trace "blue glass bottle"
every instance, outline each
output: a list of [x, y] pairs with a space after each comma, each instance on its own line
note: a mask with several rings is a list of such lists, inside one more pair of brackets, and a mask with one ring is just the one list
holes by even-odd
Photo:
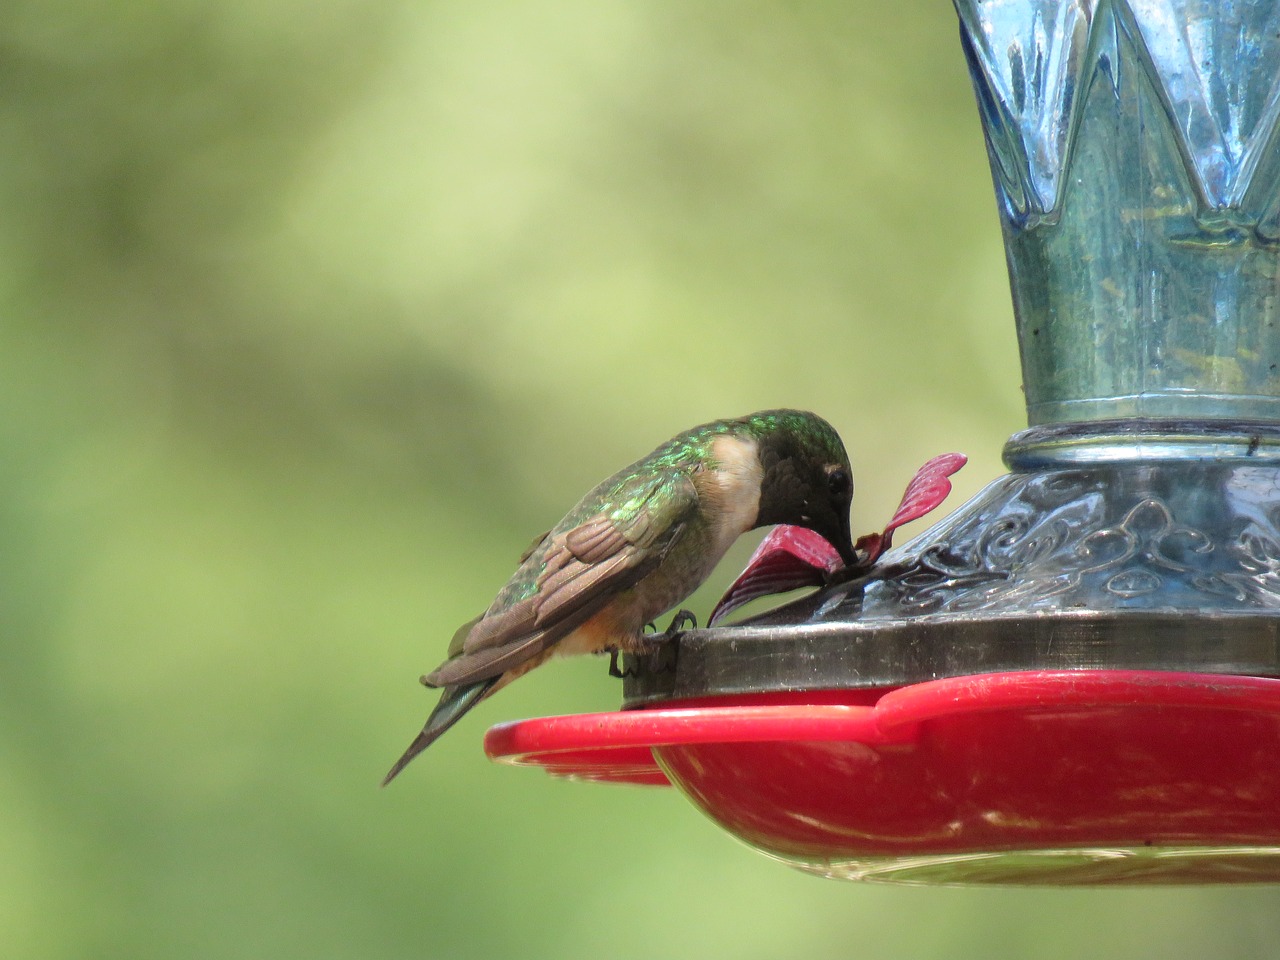
[[1024, 374], [1028, 419], [1032, 425], [1123, 418], [1273, 419], [1280, 415], [1280, 189], [1280, 3], [1240, 0], [956, 0], [963, 38], [986, 135], [1006, 245]]

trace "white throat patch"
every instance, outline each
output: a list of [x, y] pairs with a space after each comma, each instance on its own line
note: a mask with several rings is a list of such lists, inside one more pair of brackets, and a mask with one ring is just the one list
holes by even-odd
[[710, 474], [718, 490], [721, 512], [717, 539], [725, 550], [742, 534], [754, 526], [758, 517], [763, 470], [759, 459], [757, 442], [753, 439], [736, 437], [725, 434], [714, 439], [711, 445], [711, 455], [717, 465]]

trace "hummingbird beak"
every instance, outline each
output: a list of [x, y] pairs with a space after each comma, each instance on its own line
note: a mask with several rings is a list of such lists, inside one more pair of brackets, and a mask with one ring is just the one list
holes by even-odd
[[846, 567], [856, 566], [858, 562], [858, 556], [852, 541], [850, 517], [846, 514], [839, 520], [839, 531], [837, 536], [832, 542], [839, 553]]

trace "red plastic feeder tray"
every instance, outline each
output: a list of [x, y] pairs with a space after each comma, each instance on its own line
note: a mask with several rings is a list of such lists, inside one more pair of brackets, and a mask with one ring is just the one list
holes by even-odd
[[999, 673], [957, 677], [885, 690], [854, 690], [724, 696], [619, 712], [533, 719], [497, 725], [485, 736], [486, 753], [497, 762], [542, 766], [554, 776], [607, 782], [674, 785], [715, 821], [751, 846], [803, 870], [831, 877], [925, 883], [1035, 883], [1068, 884], [1280, 882], [1280, 679], [1148, 671], [1083, 670]]

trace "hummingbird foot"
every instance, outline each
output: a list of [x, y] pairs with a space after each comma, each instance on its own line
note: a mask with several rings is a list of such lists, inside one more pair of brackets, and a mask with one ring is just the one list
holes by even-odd
[[[624, 652], [616, 649], [610, 652], [609, 676], [621, 679], [637, 676], [643, 673], [660, 673], [674, 671], [677, 648], [671, 642], [686, 630], [698, 627], [694, 613], [682, 608], [676, 613], [667, 629], [661, 632], [643, 633], [627, 652], [632, 656], [632, 664], [620, 664], [620, 655]], [[656, 630], [656, 624], [646, 624], [646, 630]]]

